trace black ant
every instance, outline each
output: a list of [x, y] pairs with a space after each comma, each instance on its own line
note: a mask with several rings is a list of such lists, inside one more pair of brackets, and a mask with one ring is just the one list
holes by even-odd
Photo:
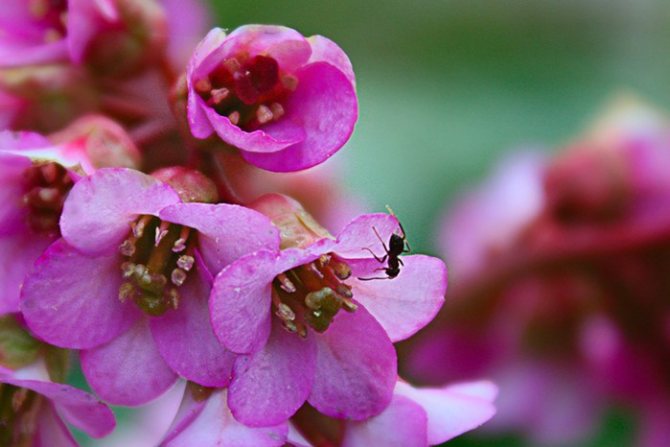
[[[401, 230], [401, 234], [392, 233], [390, 237], [388, 248], [382, 239], [374, 225], [372, 228], [377, 237], [384, 247], [385, 255], [380, 258], [369, 248], [363, 248], [370, 252], [375, 259], [382, 264], [386, 262], [386, 267], [379, 268], [378, 271], [384, 271], [387, 276], [383, 277], [357, 278], [364, 281], [382, 279], [392, 279], [398, 276], [400, 272], [400, 266], [405, 266], [399, 256], [404, 253], [410, 252], [411, 248], [407, 240], [405, 231], [402, 225], [402, 223], [398, 222]], [[385, 206], [391, 215], [396, 216], [389, 206]]]

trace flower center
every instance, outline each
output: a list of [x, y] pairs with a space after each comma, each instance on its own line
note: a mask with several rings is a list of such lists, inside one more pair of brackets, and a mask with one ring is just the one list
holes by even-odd
[[280, 119], [285, 113], [282, 103], [297, 86], [297, 78], [291, 75], [281, 73], [277, 62], [274, 58], [266, 56], [257, 56], [250, 58], [242, 54], [225, 60], [206, 77], [199, 80], [195, 83], [195, 89], [205, 102], [219, 114], [228, 117], [232, 123], [245, 130], [254, 130], [267, 123]]
[[33, 437], [37, 428], [37, 418], [42, 399], [38, 394], [33, 391], [11, 385], [0, 383], [0, 445], [7, 446], [18, 447], [29, 446], [33, 444]]
[[343, 308], [349, 312], [355, 311], [357, 306], [352, 300], [353, 295], [350, 286], [342, 282], [351, 276], [350, 267], [333, 253], [321, 256], [318, 260], [292, 269], [277, 276], [273, 281], [272, 294], [272, 301], [276, 316], [281, 320], [283, 325], [289, 332], [296, 333], [305, 338], [307, 332], [307, 326], [320, 333], [326, 331], [337, 313]]
[[23, 202], [28, 209], [27, 222], [30, 228], [38, 233], [59, 234], [59, 222], [65, 198], [74, 184], [66, 168], [55, 162], [36, 162], [24, 172], [26, 192], [23, 197]]
[[67, 0], [28, 0], [28, 6], [30, 14], [37, 25], [44, 30], [44, 34], [43, 39], [45, 43], [55, 42], [62, 39], [66, 34], [67, 12]]
[[178, 307], [180, 296], [178, 289], [183, 285], [195, 264], [194, 251], [197, 233], [189, 227], [163, 222], [155, 216], [143, 215], [131, 224], [132, 230], [128, 238], [122, 242], [119, 248], [121, 254], [125, 259], [121, 266], [122, 276], [126, 280], [119, 288], [119, 299], [124, 302], [130, 299], [147, 314], [154, 316], [161, 316], [169, 309]]

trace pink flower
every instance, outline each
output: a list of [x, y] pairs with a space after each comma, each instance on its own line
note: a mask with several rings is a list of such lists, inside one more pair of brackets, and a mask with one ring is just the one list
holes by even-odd
[[216, 277], [210, 300], [210, 309], [213, 328], [221, 343], [232, 351], [243, 355], [236, 362], [227, 402], [238, 421], [253, 426], [273, 425], [289, 418], [306, 401], [328, 416], [361, 420], [380, 413], [390, 402], [396, 375], [396, 357], [392, 342], [407, 338], [429, 322], [440, 308], [446, 288], [446, 268], [440, 259], [419, 255], [403, 257], [404, 266], [397, 278], [363, 282], [355, 277], [376, 274], [381, 265], [366, 249], [382, 254], [382, 247], [374, 228], [385, 242], [399, 226], [395, 217], [385, 214], [372, 214], [360, 216], [347, 225], [334, 240], [323, 236], [322, 230], [298, 204], [283, 196], [269, 195], [254, 206], [270, 217], [281, 228], [284, 250], [263, 249], [239, 259], [222, 270]]
[[212, 11], [209, 10], [208, 3], [204, 0], [159, 0], [165, 11], [168, 29], [169, 30], [167, 52], [173, 64], [179, 71], [183, 71], [199, 41], [211, 26]]
[[68, 423], [96, 438], [104, 436], [113, 430], [115, 422], [113, 413], [103, 404], [89, 394], [67, 385], [49, 381], [44, 371], [31, 367], [13, 371], [0, 367], [0, 444], [7, 446], [29, 445], [35, 447], [74, 447], [78, 446], [64, 422]]
[[[158, 396], [176, 381], [176, 373], [205, 386], [227, 386], [234, 357], [219, 345], [210, 327], [207, 302], [212, 274], [243, 254], [277, 243], [278, 234], [267, 218], [256, 212], [236, 205], [200, 203], [194, 201], [215, 201], [215, 188], [200, 174], [180, 168], [168, 169], [154, 173], [171, 185], [137, 171], [116, 168], [101, 170], [77, 183], [66, 201], [61, 222], [62, 238], [51, 245], [39, 259], [24, 283], [21, 308], [29, 327], [42, 339], [54, 345], [81, 350], [82, 369], [92, 388], [108, 402], [136, 406]], [[247, 233], [247, 228], [255, 228], [253, 235]]]
[[226, 143], [241, 150], [245, 159], [255, 165], [268, 170], [280, 172], [302, 170], [323, 162], [344, 145], [351, 134], [357, 118], [357, 101], [353, 71], [348, 57], [335, 43], [321, 36], [304, 37], [294, 30], [279, 26], [252, 25], [239, 28], [228, 35], [219, 28], [213, 29], [199, 45], [188, 67], [188, 118], [192, 133], [198, 138], [206, 138], [215, 133]]
[[189, 384], [186, 389], [180, 409], [170, 429], [161, 443], [160, 447], [190, 447], [196, 445], [208, 446], [221, 445], [229, 446], [278, 447], [285, 445], [288, 431], [288, 425], [286, 421], [267, 427], [247, 427], [236, 420], [227, 405], [227, 390], [208, 390]]

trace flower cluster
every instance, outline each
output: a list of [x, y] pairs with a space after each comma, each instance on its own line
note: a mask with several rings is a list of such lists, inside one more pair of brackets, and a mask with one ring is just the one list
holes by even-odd
[[[490, 428], [523, 430], [534, 444], [559, 445], [580, 443], [594, 431], [608, 406], [616, 403], [635, 410], [639, 426], [638, 446], [655, 447], [670, 443], [668, 323], [670, 316], [667, 294], [670, 240], [670, 216], [667, 211], [670, 198], [670, 125], [662, 114], [629, 98], [615, 105], [582, 137], [551, 158], [527, 151], [507, 160], [487, 183], [467, 196], [445, 219], [441, 238], [460, 284], [452, 293], [453, 301], [441, 319], [416, 345], [409, 363], [413, 376], [430, 380], [451, 380], [475, 374], [489, 374], [501, 384], [499, 415]], [[439, 363], [440, 368], [425, 368]]]
[[[0, 257], [0, 444], [12, 446], [77, 445], [64, 421], [98, 438], [114, 429], [113, 415], [105, 405], [143, 406], [184, 381], [183, 402], [170, 427], [152, 441], [164, 446], [399, 445], [424, 446], [441, 443], [491, 419], [496, 388], [490, 382], [473, 382], [430, 388], [415, 388], [399, 378], [395, 342], [407, 339], [430, 322], [443, 304], [447, 283], [445, 263], [434, 257], [404, 254], [404, 230], [393, 213], [361, 214], [342, 225], [342, 217], [359, 205], [331, 192], [327, 177], [296, 180], [269, 176], [265, 171], [294, 172], [321, 164], [341, 148], [352, 134], [358, 111], [354, 73], [348, 57], [335, 43], [320, 35], [307, 38], [286, 26], [248, 25], [228, 33], [216, 27], [196, 46], [193, 39], [206, 23], [206, 12], [195, 1], [143, 0], [9, 0], [0, 11], [0, 177]], [[63, 383], [70, 365], [77, 362], [96, 397]], [[336, 220], [339, 231], [334, 236], [323, 226]], [[295, 191], [304, 204], [279, 192]]]

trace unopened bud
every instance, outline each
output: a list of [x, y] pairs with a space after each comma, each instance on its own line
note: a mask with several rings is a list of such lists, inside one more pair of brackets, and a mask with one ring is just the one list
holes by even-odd
[[176, 166], [174, 167], [162, 168], [152, 173], [152, 176], [171, 186], [179, 195], [184, 202], [193, 202], [216, 203], [218, 200], [218, 194], [216, 186], [208, 177], [198, 171], [183, 167]]

